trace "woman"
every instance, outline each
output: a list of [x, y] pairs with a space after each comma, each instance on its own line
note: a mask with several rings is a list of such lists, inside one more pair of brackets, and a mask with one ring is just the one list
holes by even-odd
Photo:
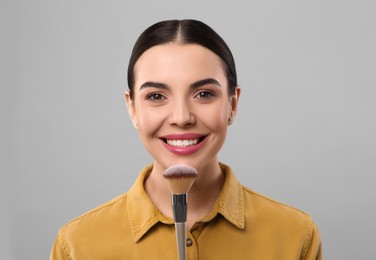
[[151, 165], [142, 170], [135, 184], [128, 192], [66, 224], [60, 231], [51, 254], [51, 259], [176, 259], [177, 252], [171, 206], [171, 195], [162, 173], [169, 167], [178, 164], [190, 165], [198, 170], [198, 176], [189, 193], [186, 251], [189, 259], [321, 259], [321, 243], [316, 225], [307, 214], [258, 194], [240, 184], [229, 167], [218, 162], [217, 156], [225, 140], [227, 128], [233, 121], [236, 114], [240, 94], [233, 57], [228, 47], [221, 37], [204, 23], [193, 20], [173, 20], [156, 23], [144, 31], [135, 44], [128, 67], [128, 90], [125, 95], [129, 115], [145, 147], [155, 160]]

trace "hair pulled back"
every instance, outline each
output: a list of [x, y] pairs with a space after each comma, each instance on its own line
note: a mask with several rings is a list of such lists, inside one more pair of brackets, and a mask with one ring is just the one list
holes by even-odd
[[184, 20], [168, 20], [155, 23], [149, 27], [140, 35], [135, 44], [132, 51], [128, 67], [128, 84], [131, 100], [133, 98], [135, 78], [134, 67], [137, 61], [144, 52], [154, 46], [172, 42], [184, 44], [198, 44], [210, 50], [220, 57], [228, 82], [229, 94], [231, 95], [235, 94], [235, 89], [237, 85], [237, 78], [234, 58], [227, 44], [213, 29], [201, 21], [188, 19]]

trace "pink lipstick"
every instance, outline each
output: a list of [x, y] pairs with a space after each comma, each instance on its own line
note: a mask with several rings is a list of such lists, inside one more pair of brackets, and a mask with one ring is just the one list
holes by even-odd
[[178, 155], [188, 155], [192, 154], [196, 152], [203, 146], [206, 141], [206, 139], [207, 135], [198, 134], [192, 133], [187, 133], [185, 134], [173, 134], [160, 137], [165, 147], [171, 152]]

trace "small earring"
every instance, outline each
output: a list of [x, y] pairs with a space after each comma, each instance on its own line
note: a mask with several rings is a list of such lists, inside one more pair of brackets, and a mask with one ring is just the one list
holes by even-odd
[[132, 121], [133, 125], [135, 129], [138, 129], [138, 126], [137, 121]]
[[228, 119], [228, 125], [231, 125], [233, 122], [233, 113], [231, 113], [230, 117]]

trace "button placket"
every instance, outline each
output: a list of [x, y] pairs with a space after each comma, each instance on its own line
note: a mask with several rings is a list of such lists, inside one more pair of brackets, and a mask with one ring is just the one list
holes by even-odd
[[186, 241], [186, 247], [191, 247], [193, 244], [193, 242], [191, 238], [187, 238]]
[[190, 232], [187, 232], [186, 243], [187, 260], [188, 259], [193, 260], [197, 260], [198, 258], [198, 253], [197, 244], [195, 239]]

